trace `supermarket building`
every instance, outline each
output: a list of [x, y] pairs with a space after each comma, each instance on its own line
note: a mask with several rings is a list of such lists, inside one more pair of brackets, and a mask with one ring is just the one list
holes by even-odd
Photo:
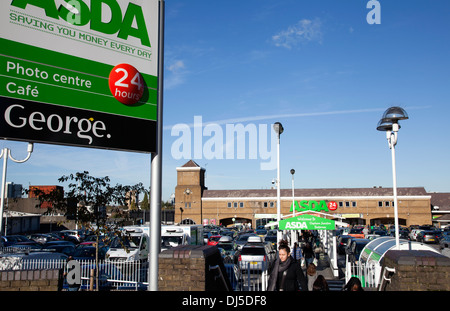
[[[182, 166], [177, 168], [177, 185], [175, 189], [175, 222], [190, 224], [221, 224], [225, 226], [236, 224], [250, 224], [253, 228], [277, 219], [277, 189], [210, 190], [205, 185], [205, 169], [191, 160]], [[340, 220], [351, 225], [367, 225], [394, 224], [393, 188], [372, 187], [374, 188], [343, 188], [321, 189], [295, 189], [293, 198], [292, 189], [281, 189], [280, 193], [281, 201], [281, 215], [292, 215], [292, 205], [295, 211], [300, 212], [311, 208], [316, 211], [332, 215], [336, 220]], [[399, 224], [403, 226], [432, 224], [431, 194], [422, 187], [399, 187], [397, 191], [398, 195], [398, 210]]]

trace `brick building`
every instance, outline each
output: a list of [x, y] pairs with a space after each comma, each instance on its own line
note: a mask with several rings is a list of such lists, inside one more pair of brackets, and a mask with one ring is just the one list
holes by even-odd
[[[175, 222], [202, 224], [221, 224], [225, 226], [241, 223], [251, 223], [252, 227], [264, 224], [276, 218], [277, 208], [277, 196], [276, 189], [209, 190], [205, 184], [205, 169], [191, 160], [177, 168], [177, 185], [175, 191]], [[319, 206], [326, 206], [331, 202], [335, 202], [337, 208], [333, 210], [328, 209], [322, 211], [333, 215], [347, 223], [352, 224], [388, 225], [394, 223], [393, 188], [373, 187], [375, 188], [345, 188], [323, 189], [295, 189], [294, 194], [295, 206], [300, 209], [308, 205], [319, 211]], [[398, 204], [399, 224], [404, 226], [432, 224], [431, 206], [431, 195], [422, 187], [409, 187], [405, 188], [398, 188]], [[281, 215], [287, 215], [292, 214], [291, 208], [293, 200], [292, 189], [281, 189]]]

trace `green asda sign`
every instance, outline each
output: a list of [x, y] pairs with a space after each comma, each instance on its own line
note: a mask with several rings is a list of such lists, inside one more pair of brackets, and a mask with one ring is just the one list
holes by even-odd
[[[43, 9], [46, 17], [54, 19], [61, 19], [73, 25], [82, 26], [90, 23], [90, 29], [105, 34], [117, 34], [117, 37], [122, 39], [127, 40], [130, 35], [140, 39], [143, 45], [150, 47], [150, 43], [143, 12], [141, 7], [133, 3], [129, 3], [124, 13], [123, 13], [119, 4], [116, 0], [90, 0], [90, 6], [81, 0], [65, 0], [65, 5], [57, 5], [54, 0], [13, 0], [11, 6], [26, 10], [27, 6], [32, 6]], [[103, 11], [110, 11], [112, 17], [106, 22], [102, 21]], [[135, 20], [136, 27], [131, 26]], [[18, 18], [14, 12], [14, 18]]]
[[136, 1], [132, 0], [8, 0], [0, 2], [0, 138], [18, 140], [76, 146], [142, 152], [155, 152], [157, 136], [158, 82], [159, 0]]
[[335, 230], [335, 221], [315, 216], [304, 214], [306, 215], [301, 215], [294, 217], [282, 220], [280, 220], [279, 225], [279, 230]]
[[[311, 201], [303, 200], [299, 202], [298, 201], [294, 201], [291, 205], [290, 212], [293, 212], [293, 209], [298, 212], [308, 211], [325, 212], [329, 212], [329, 207], [328, 209], [329, 204], [330, 206], [333, 204], [330, 204], [323, 200], [319, 201], [309, 200]], [[333, 203], [335, 202], [331, 202], [329, 203]]]

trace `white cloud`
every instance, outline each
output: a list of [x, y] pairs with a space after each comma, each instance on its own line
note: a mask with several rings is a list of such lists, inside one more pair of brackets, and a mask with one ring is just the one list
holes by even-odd
[[187, 72], [184, 62], [181, 60], [174, 60], [174, 61], [167, 65], [166, 70], [167, 68], [168, 73], [166, 77], [165, 78], [165, 88], [170, 89], [174, 87], [184, 83]]
[[283, 47], [289, 49], [300, 44], [308, 43], [313, 41], [321, 43], [323, 34], [322, 31], [322, 25], [321, 21], [317, 18], [313, 19], [315, 20], [303, 19], [301, 20], [294, 25], [290, 26], [286, 29], [273, 36], [272, 35], [272, 40], [275, 45], [279, 47]]

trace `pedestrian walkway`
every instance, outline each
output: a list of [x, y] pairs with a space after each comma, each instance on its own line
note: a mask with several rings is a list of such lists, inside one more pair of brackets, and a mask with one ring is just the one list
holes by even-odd
[[317, 271], [318, 274], [323, 276], [327, 282], [330, 291], [341, 291], [345, 283], [345, 279], [344, 275], [340, 270], [339, 277], [335, 277], [332, 269], [330, 266], [329, 258], [327, 254], [323, 251], [315, 254], [318, 260]]

